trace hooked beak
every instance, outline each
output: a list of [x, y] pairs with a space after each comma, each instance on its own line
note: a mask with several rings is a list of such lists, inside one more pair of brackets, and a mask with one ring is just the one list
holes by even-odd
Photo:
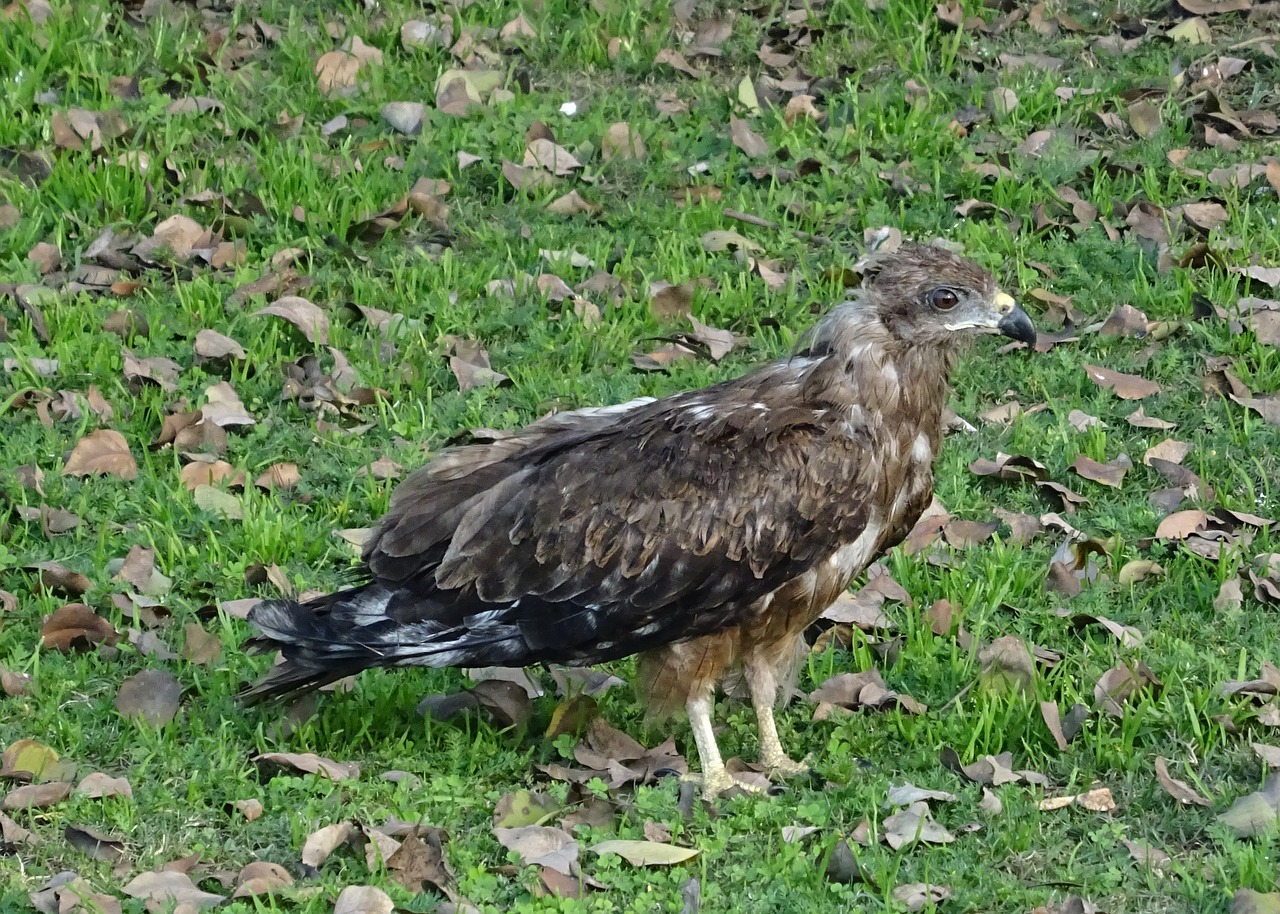
[[1000, 292], [995, 295], [993, 302], [996, 310], [1000, 316], [994, 328], [1000, 333], [1012, 339], [1033, 347], [1037, 338], [1037, 332], [1028, 314], [1018, 306], [1012, 297], [1006, 293]]

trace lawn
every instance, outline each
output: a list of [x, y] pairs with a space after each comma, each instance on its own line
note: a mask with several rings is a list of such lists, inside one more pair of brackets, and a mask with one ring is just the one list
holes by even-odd
[[[724, 911], [1279, 912], [1280, 708], [1280, 392], [1280, 74], [1276, 4], [1235, 0], [1001, 3], [860, 0], [722, 5], [695, 2], [207, 3], [18, 0], [0, 10], [0, 741], [0, 909], [294, 911]], [[815, 772], [773, 793], [702, 802], [665, 769], [697, 756], [687, 724], [647, 729], [622, 661], [589, 678], [547, 669], [478, 682], [457, 670], [375, 671], [293, 706], [240, 707], [234, 694], [271, 662], [242, 650], [251, 600], [339, 588], [400, 477], [446, 445], [520, 426], [551, 411], [699, 388], [780, 354], [857, 280], [860, 257], [906, 240], [943, 240], [985, 264], [1034, 316], [1042, 337], [1034, 352], [982, 339], [954, 376], [954, 424], [935, 471], [943, 517], [922, 523], [824, 623], [779, 728]], [[725, 756], [756, 757], [750, 707], [727, 699], [716, 709]], [[897, 698], [858, 691], [875, 670]], [[642, 840], [634, 862], [599, 845]]]

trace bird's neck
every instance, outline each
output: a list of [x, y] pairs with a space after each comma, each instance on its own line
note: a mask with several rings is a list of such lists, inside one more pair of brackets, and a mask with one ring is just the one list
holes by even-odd
[[816, 400], [831, 408], [860, 409], [879, 418], [875, 425], [902, 439], [912, 439], [921, 432], [927, 433], [935, 447], [941, 436], [941, 417], [948, 395], [950, 374], [959, 356], [959, 347], [952, 345], [912, 345], [871, 329], [862, 337], [846, 337], [845, 345], [828, 351], [811, 370], [805, 387], [806, 399]]

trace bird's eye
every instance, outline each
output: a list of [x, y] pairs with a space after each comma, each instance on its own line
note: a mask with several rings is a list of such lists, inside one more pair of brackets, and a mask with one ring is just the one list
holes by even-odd
[[929, 302], [934, 308], [944, 311], [950, 310], [959, 304], [960, 298], [956, 291], [952, 289], [944, 287], [934, 289], [930, 292], [928, 298]]

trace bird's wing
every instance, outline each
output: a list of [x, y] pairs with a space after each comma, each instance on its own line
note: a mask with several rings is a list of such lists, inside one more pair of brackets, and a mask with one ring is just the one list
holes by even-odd
[[445, 639], [461, 651], [469, 629], [501, 647], [492, 661], [468, 658], [466, 662], [593, 662], [727, 627], [746, 606], [858, 537], [867, 523], [874, 468], [869, 439], [819, 410], [780, 402], [758, 402], [732, 387], [699, 391], [576, 423], [567, 419], [545, 434], [530, 433], [524, 446], [472, 456], [465, 472], [431, 463], [405, 482], [367, 545], [365, 557], [375, 584], [389, 592], [382, 619]]

